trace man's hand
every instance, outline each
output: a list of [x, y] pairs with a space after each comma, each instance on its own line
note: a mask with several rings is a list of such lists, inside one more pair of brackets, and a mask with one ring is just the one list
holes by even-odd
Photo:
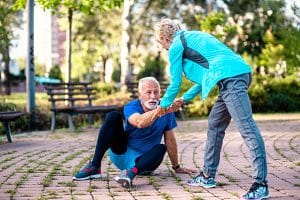
[[155, 114], [152, 116], [151, 121], [153, 121], [158, 117], [160, 117], [166, 114], [166, 110], [163, 108], [159, 106], [158, 105], [155, 111]]
[[183, 168], [185, 167], [180, 167], [176, 169], [175, 172], [181, 174], [186, 174], [197, 173], [198, 171], [193, 169]]

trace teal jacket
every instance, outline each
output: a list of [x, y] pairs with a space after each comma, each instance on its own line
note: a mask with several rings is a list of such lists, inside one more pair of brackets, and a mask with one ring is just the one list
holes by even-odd
[[201, 92], [204, 101], [217, 82], [225, 78], [232, 77], [242, 74], [251, 72], [250, 66], [238, 55], [228, 47], [213, 36], [207, 33], [198, 31], [178, 31], [174, 36], [173, 41], [169, 49], [170, 75], [170, 84], [161, 100], [160, 105], [163, 108], [170, 106], [176, 97], [180, 90], [182, 81], [182, 75], [184, 74], [186, 78], [195, 83], [183, 96], [184, 101], [188, 102]]

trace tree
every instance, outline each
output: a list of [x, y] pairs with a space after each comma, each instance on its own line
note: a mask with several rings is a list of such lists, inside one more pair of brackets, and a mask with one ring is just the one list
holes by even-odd
[[258, 56], [262, 51], [266, 44], [263, 38], [265, 34], [265, 32], [271, 28], [273, 33], [276, 38], [278, 33], [281, 28], [285, 26], [286, 19], [282, 11], [285, 5], [284, 0], [274, 1], [266, 0], [268, 1], [255, 0], [251, 1], [243, 0], [238, 0], [234, 1], [228, 0], [224, 0], [230, 10], [230, 14], [238, 24], [242, 24], [241, 27], [243, 31], [242, 35], [238, 38], [240, 39], [237, 51], [240, 53], [245, 51], [250, 54], [254, 56]]
[[[83, 13], [87, 15], [92, 15], [97, 10], [104, 11], [112, 8], [121, 5], [121, 0], [92, 0], [94, 1], [88, 0], [50, 0], [52, 1], [46, 0], [37, 0], [37, 3], [46, 9], [50, 9], [54, 13], [59, 13], [67, 16], [68, 21], [67, 36], [67, 47], [66, 51], [67, 59], [67, 81], [71, 81], [72, 77], [72, 61], [71, 63], [72, 57], [72, 33], [73, 13]], [[17, 7], [24, 7], [26, 3], [26, 0], [16, 0]]]
[[12, 0], [0, 0], [0, 53], [2, 58], [0, 60], [0, 67], [4, 62], [4, 77], [0, 77], [1, 91], [1, 93], [8, 94], [8, 95], [11, 93], [10, 88], [10, 84], [9, 65], [10, 61], [9, 48], [11, 44], [11, 40], [16, 36], [13, 33], [13, 28], [20, 26], [22, 22], [21, 18], [22, 14], [22, 12], [14, 10], [12, 6], [15, 2]]
[[121, 70], [121, 83], [124, 84], [127, 82], [130, 82], [132, 69], [129, 56], [130, 54], [130, 45], [131, 40], [130, 42], [131, 35], [130, 37], [131, 21], [131, 12], [134, 4], [134, 0], [124, 0], [123, 12], [122, 19], [122, 31], [121, 50], [120, 54]]
[[101, 13], [99, 12], [95, 12], [95, 15], [87, 17], [82, 14], [76, 16], [74, 26], [74, 47], [73, 52], [74, 56], [72, 60], [74, 64], [74, 72], [78, 74], [72, 74], [78, 77], [88, 73], [89, 78], [94, 75], [95, 67], [100, 71], [100, 77], [97, 73], [96, 80], [104, 81], [105, 74], [107, 65], [110, 60], [116, 63], [118, 59], [115, 57], [119, 57], [121, 36], [121, 9], [116, 8]]

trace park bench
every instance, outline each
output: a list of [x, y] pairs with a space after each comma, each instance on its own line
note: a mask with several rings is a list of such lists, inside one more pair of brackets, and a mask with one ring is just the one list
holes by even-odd
[[[126, 83], [127, 86], [127, 90], [130, 94], [130, 98], [135, 99], [139, 98], [138, 97], [138, 82], [130, 82]], [[186, 105], [185, 105], [177, 111], [176, 114], [181, 120], [184, 120], [185, 118], [184, 114], [184, 110]], [[168, 88], [169, 84], [168, 82], [160, 82], [161, 94], [162, 95], [166, 92], [167, 86]]]
[[5, 133], [7, 137], [8, 142], [12, 143], [11, 131], [10, 126], [10, 122], [13, 121], [17, 120], [17, 119], [26, 114], [25, 112], [15, 111], [8, 111], [4, 112], [0, 112], [0, 120], [3, 124], [4, 125]]
[[92, 114], [100, 113], [103, 114], [114, 110], [121, 111], [123, 106], [117, 105], [93, 105], [93, 102], [96, 98], [95, 93], [96, 95], [95, 89], [91, 83], [85, 82], [80, 82], [78, 83], [58, 83], [44, 84], [46, 90], [49, 97], [48, 99], [51, 103], [51, 107], [50, 109], [52, 113], [51, 124], [51, 130], [55, 131], [56, 114], [62, 113], [67, 114], [69, 130], [74, 131], [75, 127], [73, 121], [73, 115], [80, 114], [88, 114], [89, 124], [92, 120]]

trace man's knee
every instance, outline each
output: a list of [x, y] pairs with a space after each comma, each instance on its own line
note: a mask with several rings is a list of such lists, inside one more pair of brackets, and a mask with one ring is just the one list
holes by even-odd
[[153, 147], [153, 148], [158, 150], [160, 152], [165, 153], [167, 149], [167, 148], [165, 144], [158, 144]]
[[110, 112], [106, 115], [106, 116], [105, 120], [107, 121], [111, 121], [111, 120], [116, 122], [118, 121], [122, 121], [122, 116], [120, 112], [116, 111], [112, 111]]

